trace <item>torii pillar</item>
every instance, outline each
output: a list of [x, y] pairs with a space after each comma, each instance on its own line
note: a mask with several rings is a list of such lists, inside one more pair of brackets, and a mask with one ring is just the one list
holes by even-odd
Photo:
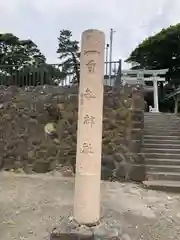
[[96, 225], [100, 218], [100, 191], [101, 169], [102, 136], [103, 105], [103, 91], [104, 69], [105, 34], [102, 31], [92, 29], [94, 30], [87, 30], [82, 34], [81, 47], [80, 72], [79, 99], [78, 124], [77, 137], [76, 169], [75, 182], [74, 212], [74, 218], [79, 224], [90, 225]]
[[154, 100], [154, 110], [155, 112], [159, 112], [159, 104], [158, 89], [158, 81], [157, 74], [153, 74], [153, 88], [154, 92], [153, 90]]

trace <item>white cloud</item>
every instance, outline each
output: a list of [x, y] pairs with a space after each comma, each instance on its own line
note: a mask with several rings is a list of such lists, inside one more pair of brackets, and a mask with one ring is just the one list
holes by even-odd
[[67, 1], [59, 0], [0, 0], [0, 7], [1, 11], [0, 18], [0, 32], [11, 32], [22, 38], [31, 38], [37, 43], [41, 50], [46, 56], [49, 62], [57, 62], [56, 50], [57, 44], [57, 39], [60, 29], [68, 29], [72, 30], [74, 38], [80, 40], [80, 36], [82, 31], [88, 28], [99, 28], [105, 32], [108, 40], [109, 38], [109, 31], [111, 27], [116, 28], [116, 33], [114, 34], [113, 51], [113, 56], [115, 60], [121, 58], [126, 58], [131, 51], [146, 37], [158, 31], [162, 28], [180, 22], [180, 0], [110, 0], [112, 1], [106, 0], [65, 0]]

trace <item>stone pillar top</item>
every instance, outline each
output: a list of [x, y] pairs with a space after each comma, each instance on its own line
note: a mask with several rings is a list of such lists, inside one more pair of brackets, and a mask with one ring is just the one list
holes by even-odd
[[[82, 35], [82, 40], [81, 38], [82, 45], [82, 49], [84, 54], [81, 55], [81, 56], [93, 53], [101, 54], [102, 44], [103, 42], [103, 47], [105, 50], [105, 42], [102, 40], [105, 39], [105, 34], [101, 31], [94, 29], [88, 29], [90, 30], [85, 30]], [[87, 48], [88, 45], [88, 50]], [[103, 63], [104, 65], [104, 62]]]

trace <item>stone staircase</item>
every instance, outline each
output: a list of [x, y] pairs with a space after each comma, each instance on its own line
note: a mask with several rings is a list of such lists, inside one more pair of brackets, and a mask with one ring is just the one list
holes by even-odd
[[146, 173], [147, 173], [146, 178], [144, 182], [145, 186], [150, 188], [157, 189], [163, 189], [180, 190], [180, 119], [177, 115], [173, 114], [165, 113], [145, 113], [144, 118], [144, 141], [142, 151], [145, 157]]

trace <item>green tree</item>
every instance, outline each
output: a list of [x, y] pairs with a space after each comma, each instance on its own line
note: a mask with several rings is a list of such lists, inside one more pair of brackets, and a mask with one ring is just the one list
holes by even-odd
[[167, 29], [162, 29], [160, 32], [153, 36], [151, 36], [146, 39], [138, 46], [132, 52], [126, 61], [126, 62], [131, 63], [135, 63], [133, 68], [154, 69], [169, 69], [167, 76], [167, 80], [169, 83], [169, 85], [174, 85], [177, 87], [180, 83], [180, 24], [176, 24], [178, 25], [168, 27]]
[[18, 69], [23, 67], [25, 65], [36, 65], [41, 64], [46, 62], [46, 58], [45, 57], [40, 51], [35, 43], [31, 40], [21, 40], [17, 37], [10, 33], [6, 33], [8, 34], [0, 34], [0, 65], [3, 66], [7, 66], [9, 67], [9, 71], [11, 72]]
[[72, 35], [71, 31], [62, 29], [60, 32], [60, 35], [58, 39], [58, 47], [57, 52], [58, 56], [61, 61], [62, 67], [62, 72], [66, 73], [66, 75], [68, 75], [72, 76], [72, 82], [79, 82], [80, 78], [80, 74], [79, 70], [80, 66], [80, 62], [79, 58], [80, 58], [79, 46], [79, 42], [75, 40], [72, 39]]
[[163, 29], [158, 33], [153, 36], [151, 36], [146, 39], [134, 49], [126, 61], [126, 62], [134, 64], [133, 69], [139, 69], [137, 68], [146, 69], [168, 69], [168, 73], [166, 75], [166, 80], [165, 84], [159, 83], [160, 102], [160, 106], [164, 108], [164, 109], [168, 109], [172, 108], [172, 101], [166, 101], [164, 97], [169, 93], [171, 93], [175, 89], [180, 86], [180, 24], [176, 24], [178, 25], [171, 26], [166, 29]]
[[51, 84], [58, 84], [64, 77], [64, 75], [60, 69], [53, 65], [46, 64], [46, 59], [45, 57], [38, 48], [36, 44], [30, 39], [26, 40], [21, 40], [17, 37], [10, 33], [0, 34], [0, 84], [10, 85], [14, 84], [22, 86], [25, 85]]

